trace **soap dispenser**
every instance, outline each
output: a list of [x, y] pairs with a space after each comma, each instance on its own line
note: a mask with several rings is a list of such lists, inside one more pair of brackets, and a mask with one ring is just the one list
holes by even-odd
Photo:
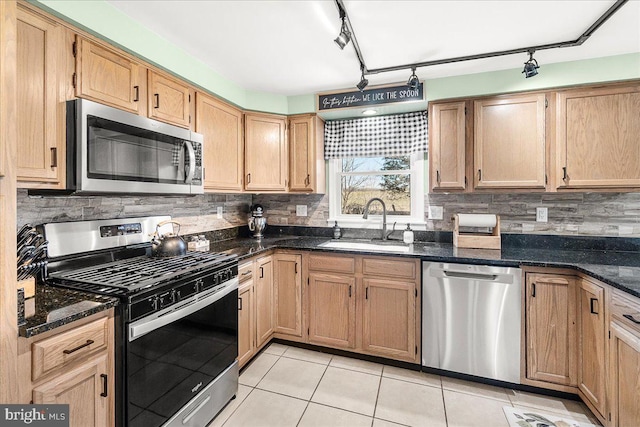
[[335, 224], [333, 228], [333, 238], [336, 239], [340, 239], [341, 235], [341, 230], [337, 223], [337, 221], [335, 221]]
[[409, 224], [407, 224], [407, 228], [406, 229], [403, 233], [403, 240], [405, 244], [412, 244], [414, 241], [414, 233], [411, 229]]

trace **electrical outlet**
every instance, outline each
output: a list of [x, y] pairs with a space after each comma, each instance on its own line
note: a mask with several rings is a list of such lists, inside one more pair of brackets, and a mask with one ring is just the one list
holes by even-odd
[[548, 208], [544, 207], [537, 207], [536, 210], [536, 221], [545, 223], [548, 222]]
[[218, 206], [217, 209], [217, 219], [223, 219], [223, 208], [222, 206]]
[[307, 215], [307, 205], [296, 205], [296, 216], [301, 217], [306, 217]]
[[428, 209], [428, 219], [433, 220], [442, 220], [443, 218], [443, 207], [441, 206], [429, 206]]

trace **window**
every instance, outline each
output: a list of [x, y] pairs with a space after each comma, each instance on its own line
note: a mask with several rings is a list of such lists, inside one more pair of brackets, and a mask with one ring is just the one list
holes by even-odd
[[407, 223], [417, 226], [424, 224], [424, 153], [415, 153], [410, 155], [400, 156], [370, 157], [354, 157], [329, 160], [330, 221], [338, 221], [342, 224], [354, 227], [379, 228], [382, 217], [382, 205], [374, 201], [370, 206], [368, 221], [362, 218], [366, 203], [372, 198], [377, 197], [384, 201], [387, 211], [387, 222], [390, 226], [396, 221], [396, 229], [404, 228]]

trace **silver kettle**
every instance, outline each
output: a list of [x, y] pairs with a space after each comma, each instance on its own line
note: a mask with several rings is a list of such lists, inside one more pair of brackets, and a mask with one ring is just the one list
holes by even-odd
[[[156, 231], [151, 241], [152, 247], [152, 256], [157, 257], [169, 257], [182, 255], [186, 254], [187, 248], [186, 242], [179, 235], [180, 225], [181, 224], [175, 221], [167, 220], [157, 224]], [[178, 226], [178, 232], [174, 234], [173, 232], [168, 233], [161, 235], [159, 233], [159, 228], [168, 223], [174, 224]]]

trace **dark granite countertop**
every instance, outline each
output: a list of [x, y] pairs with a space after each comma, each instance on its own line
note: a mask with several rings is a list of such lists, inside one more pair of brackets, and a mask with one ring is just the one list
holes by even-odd
[[19, 326], [19, 336], [28, 338], [37, 335], [108, 309], [117, 305], [119, 300], [117, 298], [102, 296], [90, 293], [44, 285], [37, 285], [35, 295], [35, 315], [26, 318], [26, 324]]
[[[425, 261], [496, 265], [501, 266], [532, 266], [562, 268], [571, 268], [588, 275], [634, 296], [640, 298], [640, 252], [628, 251], [534, 248], [505, 246], [502, 250], [462, 249], [454, 247], [451, 243], [423, 242], [415, 242], [409, 251], [404, 253], [319, 247], [319, 245], [331, 240], [325, 237], [308, 237], [280, 235], [261, 239], [239, 238], [211, 243], [210, 251], [232, 253], [238, 255], [240, 261], [276, 248], [311, 251], [323, 251], [361, 254], [420, 258]], [[402, 245], [402, 241], [396, 243]]]

